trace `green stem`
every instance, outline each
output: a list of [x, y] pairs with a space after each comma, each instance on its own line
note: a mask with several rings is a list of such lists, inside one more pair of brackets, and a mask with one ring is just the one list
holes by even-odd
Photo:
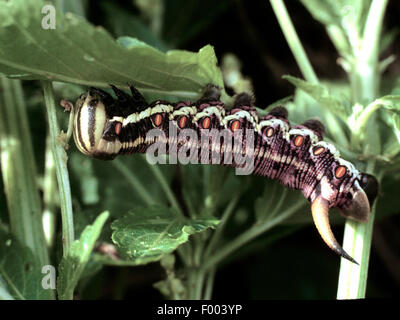
[[0, 300], [15, 300], [13, 296], [9, 293], [5, 287], [1, 286], [1, 283], [0, 285]]
[[43, 81], [42, 85], [44, 93], [44, 97], [47, 113], [49, 128], [50, 142], [56, 168], [56, 173], [59, 190], [62, 221], [62, 231], [63, 257], [67, 256], [71, 245], [74, 240], [74, 234], [73, 215], [71, 193], [69, 178], [67, 167], [67, 156], [62, 143], [59, 138], [60, 130], [58, 124], [52, 83], [47, 81]]
[[283, 33], [298, 65], [304, 77], [308, 82], [313, 83], [318, 83], [318, 79], [316, 75], [301, 43], [290, 18], [284, 3], [283, 0], [270, 0], [271, 5], [277, 18]]
[[[17, 300], [26, 300], [23, 294], [22, 293], [12, 280], [8, 277], [4, 271], [0, 265], [0, 284], [1, 286], [1, 283], [5, 284], [13, 293], [13, 297], [10, 299], [7, 300], [15, 300], [14, 298], [15, 296]], [[6, 294], [8, 294], [8, 293], [7, 289], [2, 286], [0, 287], [3, 287], [5, 291], [6, 289]], [[1, 274], [3, 274], [3, 276], [2, 278]]]
[[45, 160], [45, 169], [43, 183], [43, 201], [44, 205], [43, 216], [43, 225], [46, 241], [48, 246], [51, 247], [54, 242], [56, 223], [57, 201], [58, 195], [55, 166], [54, 159], [51, 149], [50, 137], [48, 135], [46, 139]]
[[205, 272], [204, 272], [200, 269], [196, 269], [195, 285], [193, 297], [195, 300], [199, 300], [202, 299], [202, 295], [204, 284], [205, 276]]
[[[169, 184], [164, 175], [158, 166], [159, 165], [151, 165], [144, 159], [149, 166], [154, 175], [158, 181], [161, 187], [165, 193], [173, 208], [174, 208], [183, 216], [185, 216]], [[191, 247], [190, 242], [179, 247], [177, 251], [178, 254], [185, 265], [189, 265], [190, 263]]]
[[[297, 63], [304, 78], [309, 82], [315, 84], [319, 83], [318, 77], [317, 77], [309, 60], [301, 43], [291, 20], [284, 3], [283, 0], [270, 0], [271, 5], [277, 18], [280, 25], [282, 31], [294, 57]], [[341, 128], [341, 127], [336, 118], [330, 113], [326, 113], [326, 119], [328, 123], [333, 123], [328, 127], [333, 128]], [[341, 130], [334, 130], [336, 131], [331, 133], [339, 140], [343, 142], [343, 145], [347, 145], [347, 140], [345, 136]]]
[[203, 271], [206, 271], [218, 264], [235, 251], [242, 246], [253, 239], [277, 225], [292, 215], [304, 205], [304, 201], [296, 201], [296, 203], [292, 206], [274, 218], [266, 221], [262, 224], [256, 224], [233, 240], [228, 243], [213, 255], [210, 256], [204, 263], [202, 267]]
[[213, 234], [207, 248], [204, 253], [204, 256], [207, 260], [207, 258], [213, 251], [216, 245], [218, 244], [221, 237], [226, 224], [229, 219], [234, 211], [235, 208], [240, 198], [242, 191], [240, 187], [233, 196], [231, 200], [226, 208], [223, 213], [220, 221], [217, 228]]
[[[362, 223], [351, 220], [347, 220], [345, 226], [343, 245], [344, 250], [350, 254], [360, 265], [358, 266], [342, 258], [341, 260], [338, 284], [337, 299], [356, 299], [365, 298], [367, 282], [370, 251], [372, 237], [373, 227], [376, 211], [376, 202], [371, 209], [371, 211], [368, 223]], [[374, 166], [375, 164], [373, 159], [368, 163], [367, 172], [373, 172]], [[379, 183], [382, 179], [382, 174], [379, 174], [378, 179]]]
[[212, 294], [214, 283], [216, 268], [214, 267], [212, 267], [208, 272], [206, 281], [205, 286], [203, 299], [205, 300], [209, 300], [212, 298]]
[[352, 78], [353, 98], [355, 103], [357, 102], [362, 104], [369, 103], [375, 99], [377, 95], [380, 81], [378, 66], [379, 50], [379, 45], [384, 15], [387, 6], [388, 0], [374, 0], [371, 4], [365, 25], [361, 51], [357, 48], [353, 48], [355, 63], [351, 72], [350, 80]]
[[363, 39], [363, 44], [361, 53], [361, 57], [366, 61], [372, 60], [370, 58], [376, 59], [378, 58], [380, 37], [381, 37], [381, 33], [385, 11], [389, 0], [373, 0], [373, 1], [370, 7], [366, 23], [364, 30]]
[[183, 216], [184, 216], [183, 212], [171, 188], [164, 175], [160, 169], [158, 165], [150, 165], [149, 163], [149, 166], [159, 183], [161, 187], [165, 193], [172, 206], [173, 207]]
[[377, 99], [368, 105], [361, 113], [356, 119], [355, 123], [351, 123], [352, 132], [351, 135], [351, 142], [350, 140], [351, 145], [355, 150], [359, 149], [361, 141], [363, 140], [365, 131], [368, 121], [375, 112], [385, 104], [385, 102], [379, 99]]
[[360, 263], [359, 266], [344, 259], [341, 259], [339, 280], [338, 283], [337, 299], [346, 299], [363, 298], [365, 297], [367, 278], [369, 257], [371, 242], [365, 240], [371, 238], [373, 225], [375, 214], [375, 206], [371, 211], [370, 217], [368, 223], [359, 223], [355, 221], [346, 221], [343, 245], [344, 250], [350, 254], [354, 259]]
[[[364, 30], [362, 46], [361, 50], [353, 49], [356, 63], [351, 71], [350, 79], [356, 83], [352, 83], [354, 102], [365, 103], [370, 104], [364, 109], [358, 122], [360, 126], [352, 134], [352, 146], [356, 149], [358, 143], [363, 139], [359, 137], [365, 132], [367, 120], [380, 105], [370, 102], [377, 98], [380, 78], [378, 70], [378, 63], [379, 45], [384, 15], [388, 1], [386, 0], [372, 0]], [[341, 260], [337, 297], [339, 299], [351, 299], [364, 298], [366, 290], [368, 272], [368, 268], [373, 226], [375, 215], [375, 205], [371, 211], [369, 222], [365, 223], [361, 223], [348, 220], [345, 225], [343, 248], [352, 255], [356, 260], [360, 262], [360, 267]], [[374, 174], [375, 160], [373, 159], [367, 163], [367, 172]], [[380, 172], [378, 176], [378, 182], [383, 177]]]
[[10, 224], [12, 232], [20, 242], [30, 248], [42, 266], [49, 264], [49, 258], [42, 225], [42, 211], [38, 186], [36, 181], [37, 175], [32, 144], [23, 92], [19, 81], [9, 79], [1, 77], [4, 99], [4, 105], [0, 100], [0, 119], [1, 163], [3, 179], [6, 194], [10, 220]]
[[146, 203], [148, 205], [152, 205], [155, 203], [154, 199], [151, 194], [145, 187], [143, 184], [136, 176], [121, 160], [117, 158], [112, 163], [117, 170], [121, 172], [121, 173], [127, 180], [131, 185], [133, 188]]

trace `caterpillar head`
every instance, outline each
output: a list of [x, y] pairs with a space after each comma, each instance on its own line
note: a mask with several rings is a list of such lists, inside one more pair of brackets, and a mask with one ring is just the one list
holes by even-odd
[[377, 179], [373, 176], [369, 174], [365, 173], [360, 173], [361, 177], [359, 181], [354, 185], [353, 190], [354, 192], [352, 196], [351, 200], [348, 205], [341, 208], [339, 208], [341, 214], [346, 217], [362, 222], [368, 222], [370, 210], [375, 199], [378, 193], [378, 189], [379, 187]]
[[[334, 185], [324, 177], [316, 188], [312, 198], [312, 214], [314, 222], [321, 236], [327, 245], [334, 251], [343, 257], [357, 264], [358, 264], [350, 255], [346, 253], [337, 241], [331, 230], [328, 216], [330, 207], [337, 207], [340, 213], [346, 217], [359, 221], [364, 222], [368, 221], [372, 204], [378, 193], [378, 182], [374, 176], [364, 173], [358, 173], [356, 177], [350, 177], [342, 182], [336, 190]], [[333, 183], [336, 182], [334, 178]]]
[[117, 122], [113, 121], [108, 117], [105, 103], [103, 101], [101, 94], [96, 90], [91, 89], [86, 93], [82, 94], [75, 103], [74, 126], [73, 134], [75, 143], [79, 150], [86, 155], [105, 160], [114, 158], [118, 153], [121, 147], [121, 144], [117, 138], [117, 134], [120, 129], [121, 124], [119, 124], [119, 129], [116, 128]]

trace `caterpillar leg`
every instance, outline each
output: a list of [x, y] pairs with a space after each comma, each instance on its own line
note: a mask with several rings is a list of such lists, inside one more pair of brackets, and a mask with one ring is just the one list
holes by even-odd
[[147, 108], [148, 106], [148, 104], [142, 94], [130, 83], [128, 83], [132, 96], [132, 101], [135, 106], [136, 108], [137, 106], [138, 111], [141, 111]]
[[214, 100], [218, 101], [220, 99], [221, 93], [221, 89], [217, 86], [213, 84], [207, 84], [205, 88], [204, 89], [203, 94], [200, 100], [202, 102], [211, 101], [209, 100]]
[[233, 106], [236, 108], [239, 108], [243, 106], [253, 106], [254, 102], [254, 98], [251, 94], [243, 92], [244, 93], [242, 93], [235, 95], [235, 98]]
[[319, 120], [315, 119], [311, 119], [306, 121], [301, 125], [313, 131], [318, 136], [320, 140], [322, 140], [325, 132], [325, 128], [323, 124]]
[[119, 89], [115, 86], [111, 84], [110, 85], [110, 86], [114, 92], [117, 97], [118, 101], [121, 103], [123, 103], [128, 101], [132, 98], [130, 96], [123, 91]]
[[114, 101], [114, 106], [119, 114], [125, 117], [135, 112], [139, 112], [147, 108], [148, 105], [143, 96], [131, 85], [128, 85], [132, 93], [132, 96], [129, 95], [115, 86], [111, 84], [109, 84], [117, 97], [117, 102]]
[[286, 119], [288, 118], [288, 112], [286, 108], [282, 106], [278, 106], [274, 108], [269, 111], [268, 115], [271, 115], [275, 117]]
[[91, 96], [95, 96], [97, 95], [102, 101], [105, 105], [109, 105], [113, 104], [114, 100], [112, 96], [108, 93], [105, 91], [98, 88], [90, 87], [89, 89], [89, 93]]

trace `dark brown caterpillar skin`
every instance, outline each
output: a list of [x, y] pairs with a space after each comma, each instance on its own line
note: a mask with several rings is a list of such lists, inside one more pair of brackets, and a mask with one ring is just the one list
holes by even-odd
[[[184, 101], [172, 104], [167, 101], [158, 101], [148, 104], [143, 97], [134, 87], [130, 86], [132, 96], [127, 94], [113, 86], [117, 99], [100, 89], [92, 88], [86, 93], [81, 95], [75, 104], [74, 131], [75, 142], [80, 151], [87, 155], [101, 159], [112, 159], [119, 154], [144, 153], [158, 139], [148, 139], [147, 134], [151, 129], [158, 128], [164, 133], [167, 153], [174, 148], [180, 148], [183, 142], [169, 136], [170, 125], [178, 132], [185, 129], [194, 129], [199, 135], [205, 131], [214, 129], [218, 131], [225, 130], [232, 136], [238, 131], [245, 146], [247, 134], [249, 129], [254, 135], [254, 174], [277, 180], [289, 188], [300, 190], [312, 204], [313, 219], [324, 241], [336, 252], [345, 258], [356, 263], [339, 245], [330, 229], [328, 217], [329, 208], [337, 207], [344, 216], [360, 221], [367, 221], [372, 203], [377, 195], [378, 183], [373, 176], [359, 172], [351, 163], [341, 159], [339, 153], [333, 145], [322, 140], [324, 129], [322, 123], [317, 120], [309, 120], [301, 125], [290, 126], [286, 109], [282, 107], [276, 107], [263, 117], [259, 117], [252, 103], [252, 98], [247, 94], [237, 95], [232, 110], [226, 110], [223, 103], [219, 101], [220, 91], [214, 86], [208, 85], [201, 99], [195, 102]], [[225, 160], [221, 141], [211, 145], [209, 151], [219, 150], [221, 154], [221, 164]], [[232, 158], [234, 153], [243, 151], [231, 150]], [[233, 160], [232, 166], [239, 167]], [[196, 147], [199, 152], [200, 144]], [[195, 156], [200, 158], [200, 153]]]

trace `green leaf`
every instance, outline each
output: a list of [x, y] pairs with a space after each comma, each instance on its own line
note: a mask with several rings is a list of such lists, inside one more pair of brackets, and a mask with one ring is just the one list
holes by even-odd
[[[143, 19], [122, 7], [115, 2], [107, 1], [100, 1], [99, 4], [102, 9], [105, 16], [104, 20], [104, 24], [110, 27], [106, 29], [111, 29], [116, 36], [127, 36], [134, 37], [155, 47], [161, 51], [165, 52], [168, 47], [149, 27], [144, 24]], [[118, 19], [114, 19], [117, 15]]]
[[69, 164], [72, 172], [77, 175], [80, 186], [81, 195], [82, 201], [84, 205], [91, 205], [95, 204], [100, 201], [99, 186], [99, 181], [97, 177], [94, 172], [94, 164], [91, 158], [85, 157], [79, 157], [77, 153], [72, 153]]
[[396, 114], [394, 115], [393, 116], [393, 122], [394, 132], [396, 136], [398, 142], [400, 145], [400, 115]]
[[13, 298], [22, 300], [51, 299], [53, 298], [53, 293], [51, 289], [44, 289], [42, 286], [42, 279], [46, 275], [42, 273], [42, 267], [29, 248], [20, 244], [19, 241], [9, 234], [0, 229], [0, 289], [6, 290], [11, 294]]
[[382, 104], [383, 107], [388, 110], [392, 111], [393, 113], [400, 114], [400, 95], [386, 95], [376, 100], [376, 102]]
[[318, 21], [327, 26], [332, 24], [340, 26], [341, 15], [340, 10], [340, 1], [334, 0], [323, 1], [319, 0], [300, 0], [302, 3], [312, 15]]
[[167, 93], [174, 94], [181, 97], [196, 98], [207, 83], [213, 83], [223, 88], [222, 74], [217, 66], [217, 61], [213, 48], [209, 45], [202, 48], [196, 53], [180, 50], [174, 50], [163, 53], [154, 48], [135, 39], [126, 37], [117, 42], [101, 27], [95, 27], [80, 17], [69, 13], [64, 16], [61, 12], [57, 11], [56, 20], [56, 29], [42, 29], [41, 25], [44, 15], [40, 13], [44, 4], [41, 0], [32, 1], [15, 0], [10, 2], [0, 1], [0, 41], [2, 45], [0, 49], [0, 71], [11, 77], [30, 79], [46, 79], [81, 84], [89, 86], [107, 87], [109, 82], [126, 89], [128, 81], [142, 91], [162, 94]]
[[183, 217], [174, 210], [160, 206], [149, 206], [151, 207], [140, 209], [136, 209], [125, 216], [113, 222], [111, 226], [113, 230], [112, 239], [115, 244], [119, 248], [119, 252], [123, 258], [133, 261], [138, 265], [160, 260], [164, 255], [172, 252], [180, 245], [188, 241], [189, 235], [201, 232], [209, 228], [215, 228], [219, 222], [216, 218], [209, 217], [194, 219], [190, 219]]
[[[345, 121], [341, 121], [341, 119], [330, 112], [326, 112], [326, 109], [322, 108], [320, 102], [318, 102], [310, 95], [298, 87], [295, 92], [293, 103], [288, 101], [285, 105], [289, 112], [289, 118], [292, 123], [299, 124], [311, 118], [318, 119], [324, 123], [325, 131], [325, 139], [329, 142], [334, 142], [342, 154], [343, 153], [348, 153], [348, 139], [346, 133], [348, 129]], [[335, 96], [341, 96], [346, 97], [348, 93], [347, 91], [348, 85], [346, 84], [329, 82], [327, 85], [330, 91], [334, 93]], [[346, 103], [346, 108], [350, 108]]]
[[[371, 108], [372, 112], [377, 110], [381, 106], [388, 112], [391, 117], [393, 127], [393, 131], [399, 143], [400, 143], [400, 95], [386, 95], [376, 100], [369, 105], [375, 107]], [[376, 132], [373, 130], [368, 130], [374, 132]]]
[[302, 90], [308, 94], [321, 104], [321, 106], [332, 112], [345, 119], [347, 115], [346, 109], [342, 101], [335, 96], [330, 93], [327, 87], [321, 84], [312, 84], [308, 82], [298, 78], [286, 75], [282, 77], [287, 80], [298, 88]]
[[370, 5], [370, 1], [364, 0], [322, 0], [301, 0], [302, 3], [316, 20], [320, 22], [325, 26], [332, 41], [342, 56], [346, 56], [352, 52], [351, 47], [356, 48], [359, 44]]
[[96, 241], [100, 235], [103, 226], [109, 215], [108, 211], [99, 215], [93, 224], [86, 227], [82, 233], [79, 240], [75, 240], [71, 246], [69, 251], [66, 257], [63, 257], [59, 266], [59, 276], [57, 282], [58, 297], [62, 300], [67, 299], [72, 299], [74, 290], [88, 262]]

